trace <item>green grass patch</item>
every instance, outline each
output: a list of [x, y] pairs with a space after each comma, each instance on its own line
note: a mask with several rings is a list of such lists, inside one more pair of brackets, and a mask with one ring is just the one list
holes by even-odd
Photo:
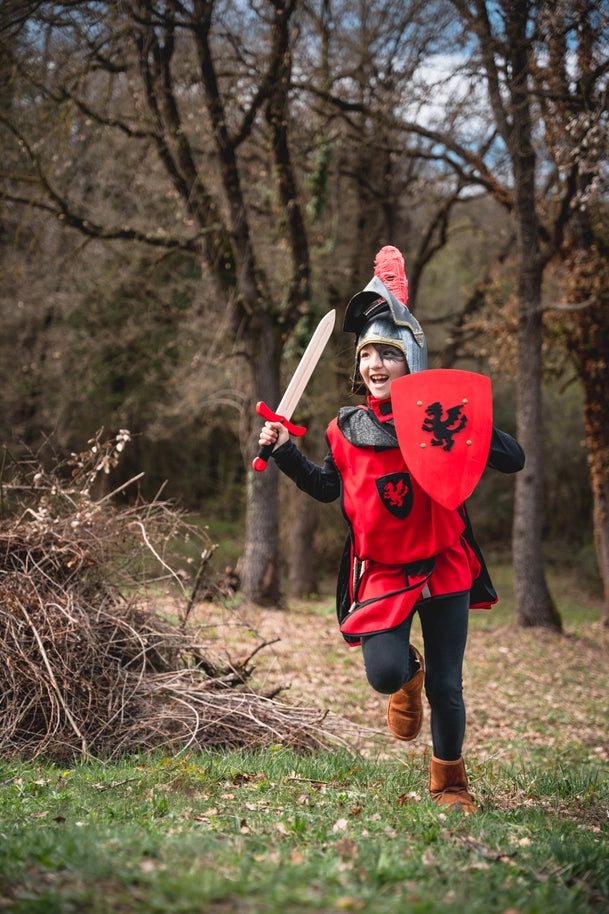
[[442, 812], [427, 798], [427, 757], [405, 754], [399, 762], [366, 760], [341, 752], [301, 755], [279, 748], [270, 751], [210, 752], [179, 758], [155, 756], [127, 758], [110, 766], [90, 762], [64, 770], [52, 765], [0, 762], [0, 906], [15, 912], [104, 912], [278, 912], [445, 912], [583, 912], [607, 910], [609, 903], [609, 870], [606, 865], [609, 785], [602, 771], [581, 770], [564, 757], [558, 766], [506, 768], [491, 764], [472, 764], [470, 772], [483, 808], [474, 816]]

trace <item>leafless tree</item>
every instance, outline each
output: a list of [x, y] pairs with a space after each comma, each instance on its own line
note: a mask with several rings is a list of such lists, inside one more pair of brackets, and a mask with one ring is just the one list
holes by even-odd
[[[251, 400], [243, 406], [244, 458], [251, 459], [255, 434], [252, 411], [255, 399], [278, 402], [281, 347], [309, 306], [309, 249], [288, 135], [287, 99], [290, 86], [291, 51], [290, 38], [295, 1], [238, 4], [196, 0], [191, 5], [135, 0], [125, 3], [38, 3], [24, 20], [14, 11], [13, 30], [19, 29], [26, 55], [6, 45], [23, 91], [38, 92], [41, 100], [37, 122], [24, 122], [15, 109], [1, 115], [5, 134], [15, 140], [16, 166], [4, 199], [49, 213], [84, 236], [100, 240], [128, 241], [163, 250], [179, 249], [199, 257], [206, 282], [213, 291], [216, 312], [227, 312], [233, 341], [236, 337], [250, 378]], [[76, 180], [67, 155], [58, 155], [58, 145], [78, 147], [81, 131], [90, 135], [89, 147], [106, 131], [123, 138], [126, 154], [141, 157], [134, 181], [143, 174], [141, 159], [165, 183], [165, 195], [172, 201], [160, 223], [151, 226], [139, 194], [147, 192], [143, 181], [132, 196], [119, 190], [116, 209], [107, 205], [107, 185]], [[272, 473], [250, 476], [246, 545], [242, 573], [246, 596], [264, 603], [277, 600], [277, 485]], [[263, 182], [269, 191], [264, 221], [257, 215], [255, 238], [252, 215], [256, 202], [248, 191], [255, 181]], [[269, 261], [280, 281], [274, 286], [268, 270]]]
[[598, 564], [604, 585], [605, 624], [609, 626], [609, 409], [606, 392], [609, 388], [609, 285], [606, 196], [608, 175], [606, 165], [609, 154], [609, 12], [603, 5], [576, 0], [572, 3], [547, 4], [538, 17], [539, 35], [547, 42], [548, 58], [535, 69], [533, 74], [543, 116], [544, 140], [554, 167], [547, 180], [555, 183], [561, 170], [573, 191], [556, 231], [560, 259], [566, 269], [563, 281], [566, 301], [554, 318], [560, 325], [584, 392], [585, 429], [591, 488], [594, 500], [593, 521]]
[[[542, 401], [543, 279], [546, 268], [559, 255], [582, 192], [591, 188], [581, 154], [567, 137], [579, 110], [606, 104], [607, 56], [599, 52], [607, 45], [608, 20], [596, 4], [551, 3], [522, 0], [493, 4], [478, 0], [450, 0], [458, 14], [461, 31], [455, 31], [456, 53], [449, 76], [468, 80], [469, 98], [449, 105], [448, 120], [430, 129], [428, 125], [412, 124], [410, 128], [438, 146], [445, 161], [452, 163], [460, 176], [466, 172], [499, 201], [513, 217], [516, 241], [518, 322], [517, 333], [518, 352], [517, 409], [518, 436], [527, 454], [526, 469], [517, 476], [513, 547], [518, 620], [521, 625], [561, 629], [561, 621], [546, 583], [543, 554], [543, 435], [544, 419]], [[561, 70], [566, 76], [567, 47], [576, 48], [583, 30], [594, 46], [594, 64], [586, 69], [584, 77], [570, 81], [567, 94], [569, 115], [563, 123], [562, 154], [569, 157], [568, 169], [552, 158], [552, 147], [542, 129], [548, 109], [566, 102], [554, 80], [548, 80], [546, 62], [556, 55], [557, 41], [562, 48]], [[468, 105], [482, 86], [485, 91], [491, 117], [484, 119], [480, 96], [477, 101], [478, 131], [474, 134]], [[553, 15], [561, 20], [561, 30], [542, 28]], [[539, 79], [543, 69], [547, 79]]]

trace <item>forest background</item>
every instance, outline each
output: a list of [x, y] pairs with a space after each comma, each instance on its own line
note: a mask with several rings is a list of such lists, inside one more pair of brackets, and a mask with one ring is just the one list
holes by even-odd
[[43, 462], [82, 448], [100, 430], [130, 429], [132, 440], [107, 490], [144, 471], [139, 487], [147, 498], [162, 490], [217, 533], [230, 528], [241, 591], [247, 599], [276, 606], [285, 587], [297, 596], [318, 590], [322, 575], [334, 572], [342, 551], [344, 528], [337, 505], [320, 507], [281, 483], [274, 467], [259, 475], [250, 470], [258, 432], [257, 400], [275, 405], [319, 318], [331, 307], [338, 311], [337, 330], [294, 417], [310, 429], [301, 447], [315, 460], [324, 456], [324, 427], [340, 405], [349, 402], [354, 342], [339, 331], [347, 301], [371, 279], [374, 254], [385, 243], [405, 252], [410, 307], [427, 333], [431, 366], [460, 367], [491, 374], [496, 424], [518, 436], [527, 454], [527, 468], [513, 480], [488, 472], [470, 502], [475, 531], [488, 556], [513, 549], [518, 623], [561, 629], [560, 610], [544, 579], [548, 561], [572, 568], [609, 604], [609, 214], [607, 205], [609, 22], [606, 4], [584, 0], [492, 2], [457, 0], [362, 1], [316, 0], [57, 2], [8, 0], [0, 12], [1, 270], [0, 439], [6, 460], [34, 453]]

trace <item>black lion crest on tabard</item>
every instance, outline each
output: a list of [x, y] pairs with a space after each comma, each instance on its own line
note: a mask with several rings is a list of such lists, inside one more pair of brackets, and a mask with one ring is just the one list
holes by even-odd
[[386, 475], [376, 480], [377, 490], [385, 507], [396, 517], [403, 519], [408, 516], [412, 508], [413, 500], [412, 486], [410, 474], [403, 472], [399, 472]]
[[427, 407], [425, 411], [427, 416], [422, 425], [422, 430], [433, 434], [431, 441], [432, 446], [443, 446], [444, 451], [450, 451], [454, 443], [453, 436], [464, 428], [467, 423], [467, 416], [462, 413], [463, 408], [462, 404], [451, 407], [446, 410], [446, 418], [442, 418], [443, 410], [441, 403], [436, 401]]

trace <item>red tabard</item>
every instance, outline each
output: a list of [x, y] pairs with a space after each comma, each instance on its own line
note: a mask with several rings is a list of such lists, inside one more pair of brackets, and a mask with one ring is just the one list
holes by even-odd
[[[426, 597], [467, 591], [480, 570], [478, 559], [463, 537], [464, 523], [459, 511], [443, 507], [428, 496], [410, 475], [399, 447], [379, 449], [352, 445], [345, 437], [334, 419], [329, 425], [327, 435], [333, 459], [342, 480], [342, 507], [352, 533], [356, 559], [363, 564], [363, 570], [352, 595], [353, 601], [350, 611], [341, 624], [341, 632], [351, 635], [368, 634], [386, 630], [400, 624], [409, 614], [424, 591]], [[417, 568], [416, 563], [435, 558], [435, 564]]]

